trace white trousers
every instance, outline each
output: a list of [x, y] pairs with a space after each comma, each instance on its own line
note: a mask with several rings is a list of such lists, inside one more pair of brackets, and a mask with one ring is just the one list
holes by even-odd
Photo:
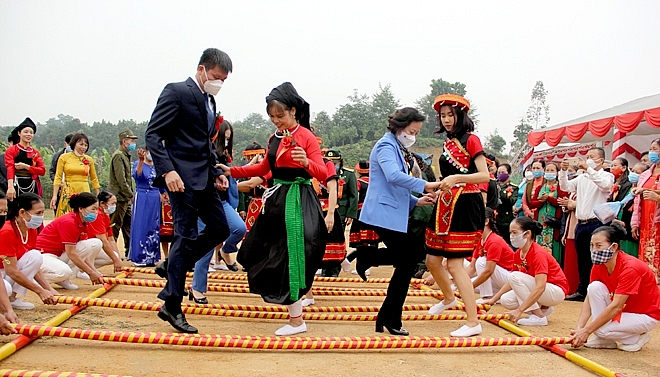
[[[70, 259], [65, 252], [59, 257], [53, 254], [43, 253], [43, 262], [41, 269], [49, 283], [55, 283], [74, 278], [80, 270]], [[102, 248], [102, 241], [97, 238], [80, 241], [76, 244], [76, 253], [84, 260], [88, 261], [91, 265], [98, 255]]]
[[[102, 249], [101, 249], [98, 254], [96, 258], [94, 260], [94, 265], [97, 269], [104, 266], [111, 265], [114, 263], [113, 261], [106, 252]], [[114, 252], [117, 257], [120, 255], [116, 252]]]
[[[535, 277], [518, 271], [511, 272], [508, 282], [513, 289], [501, 296], [501, 302], [502, 306], [510, 310], [516, 309], [531, 295], [531, 291], [536, 287]], [[546, 283], [545, 290], [539, 298], [537, 302], [531, 305], [526, 311], [530, 311], [538, 309], [542, 306], [552, 307], [557, 305], [563, 301], [565, 297], [563, 290], [559, 287], [551, 283]]]
[[[509, 279], [511, 273], [497, 264], [492, 275], [483, 283], [476, 288], [479, 292], [481, 297], [491, 297], [503, 287]], [[487, 261], [485, 255], [477, 259], [475, 263], [475, 268], [478, 276], [485, 270]], [[477, 279], [476, 277], [471, 280]]]
[[[42, 254], [37, 250], [30, 250], [21, 257], [17, 262], [17, 268], [28, 280], [34, 280], [34, 277], [40, 269], [43, 262]], [[20, 296], [25, 296], [27, 293], [27, 288], [24, 287], [15, 282], [10, 276], [6, 274], [6, 270], [2, 269], [2, 276], [5, 281], [5, 286], [9, 285], [11, 287], [8, 291], [9, 296], [13, 292]]]
[[[651, 331], [658, 324], [657, 320], [645, 314], [631, 313], [624, 312], [621, 316], [620, 322], [616, 322], [610, 321], [595, 331], [593, 334], [601, 338], [622, 342], [622, 344], [633, 344], [637, 342], [640, 334]], [[595, 281], [588, 285], [587, 294], [589, 299], [591, 310], [591, 318], [594, 319], [600, 315], [612, 301], [609, 296], [609, 292], [605, 284], [599, 281]]]

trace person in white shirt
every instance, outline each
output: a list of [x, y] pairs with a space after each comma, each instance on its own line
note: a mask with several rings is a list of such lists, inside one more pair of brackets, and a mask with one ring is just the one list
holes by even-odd
[[593, 211], [595, 205], [606, 203], [614, 183], [614, 176], [610, 173], [603, 170], [603, 164], [605, 160], [605, 152], [603, 148], [596, 147], [589, 150], [587, 154], [587, 162], [581, 159], [577, 166], [586, 172], [569, 181], [568, 176], [569, 160], [564, 160], [561, 165], [561, 170], [559, 174], [559, 182], [561, 190], [576, 193], [576, 208], [575, 212], [578, 223], [575, 230], [575, 242], [578, 259], [579, 284], [576, 292], [566, 297], [566, 300], [575, 301], [584, 301], [587, 293], [592, 265], [590, 250], [590, 240], [593, 231], [603, 225], [596, 217]]

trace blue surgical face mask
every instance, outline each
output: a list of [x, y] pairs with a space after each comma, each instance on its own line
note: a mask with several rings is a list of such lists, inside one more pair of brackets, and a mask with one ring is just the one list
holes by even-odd
[[89, 223], [94, 222], [97, 218], [97, 213], [89, 212], [87, 214], [83, 215], [83, 219], [84, 221]]
[[132, 143], [127, 145], [127, 150], [130, 152], [135, 151], [136, 147], [136, 144], [134, 143]]
[[106, 213], [110, 215], [114, 213], [116, 210], [116, 205], [111, 205], [111, 206], [109, 205], [106, 211]]
[[649, 155], [649, 158], [650, 162], [654, 164], [660, 161], [660, 157], [659, 152], [654, 151], [650, 151], [648, 157]]
[[36, 229], [40, 227], [43, 223], [44, 216], [39, 216], [31, 214], [30, 215], [31, 217], [29, 221], [25, 221], [26, 226], [31, 229]]
[[628, 180], [632, 183], [634, 184], [638, 183], [639, 179], [639, 174], [632, 172], [630, 172], [628, 176]]
[[544, 173], [543, 171], [534, 171], [533, 174], [534, 178], [538, 179], [539, 178], [543, 177]]
[[545, 173], [544, 176], [546, 180], [550, 180], [551, 181], [556, 180], [557, 176], [557, 174], [555, 173]]

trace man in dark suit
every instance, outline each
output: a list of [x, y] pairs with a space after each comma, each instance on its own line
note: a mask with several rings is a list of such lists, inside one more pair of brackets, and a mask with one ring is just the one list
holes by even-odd
[[[209, 48], [203, 52], [195, 76], [181, 82], [168, 84], [161, 93], [145, 133], [146, 144], [152, 156], [157, 175], [154, 186], [167, 186], [174, 219], [174, 236], [168, 259], [159, 265], [155, 271], [168, 279], [165, 287], [157, 297], [165, 301], [158, 314], [160, 318], [169, 322], [178, 332], [197, 333], [197, 329], [188, 323], [181, 309], [186, 272], [194, 266], [195, 262], [227, 238], [229, 231], [222, 204], [217, 189], [225, 190], [228, 186], [228, 180], [217, 167], [217, 154], [210, 138], [215, 132], [216, 111], [214, 97], [232, 70], [232, 62], [227, 54], [217, 49]], [[201, 232], [197, 233], [197, 221], [199, 217], [207, 227]]]

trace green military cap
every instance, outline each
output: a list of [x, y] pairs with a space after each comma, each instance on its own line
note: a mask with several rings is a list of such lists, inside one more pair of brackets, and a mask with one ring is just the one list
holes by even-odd
[[128, 130], [124, 131], [119, 134], [119, 139], [120, 141], [128, 138], [133, 139], [137, 139], [139, 138], [135, 135], [134, 135], [132, 131]]
[[341, 160], [342, 158], [340, 151], [336, 149], [329, 149], [326, 153], [325, 157], [330, 160]]

